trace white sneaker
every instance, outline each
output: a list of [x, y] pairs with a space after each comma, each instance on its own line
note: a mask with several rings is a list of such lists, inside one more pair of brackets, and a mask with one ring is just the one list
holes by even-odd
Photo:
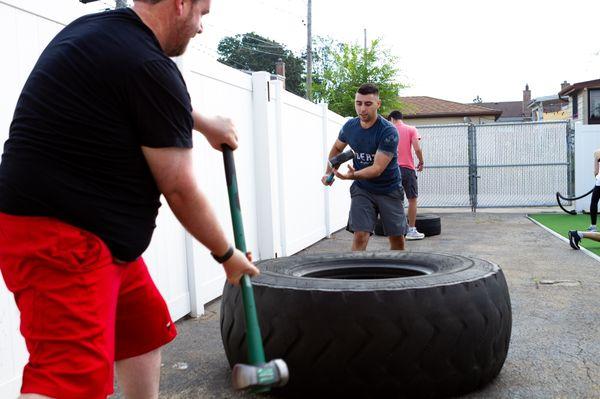
[[424, 239], [425, 235], [424, 234], [417, 231], [416, 228], [414, 229], [409, 229], [409, 230], [405, 236], [406, 240], [419, 240]]
[[597, 232], [597, 227], [594, 225], [590, 225], [592, 226], [588, 227], [587, 232]]

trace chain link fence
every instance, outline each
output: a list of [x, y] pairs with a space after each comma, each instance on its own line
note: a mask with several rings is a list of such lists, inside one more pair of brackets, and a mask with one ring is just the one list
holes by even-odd
[[469, 182], [468, 124], [457, 124], [455, 125], [443, 125], [419, 126], [418, 131], [421, 136], [421, 145], [424, 155], [425, 166], [422, 172], [418, 173], [419, 185], [419, 207], [470, 207]]
[[418, 126], [426, 165], [423, 172], [419, 174], [419, 207], [470, 207], [474, 210], [479, 207], [551, 206], [556, 204], [555, 192], [572, 193], [573, 182], [572, 173], [572, 132], [567, 121], [537, 122], [475, 125], [465, 124]]

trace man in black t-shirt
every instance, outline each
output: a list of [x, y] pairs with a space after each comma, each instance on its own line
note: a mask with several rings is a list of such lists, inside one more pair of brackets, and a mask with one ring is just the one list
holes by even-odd
[[242, 274], [257, 275], [258, 271], [245, 255], [231, 246], [203, 193], [197, 187], [192, 168], [192, 129], [202, 132], [212, 147], [220, 150], [222, 143], [237, 149], [237, 135], [231, 120], [219, 117], [206, 118], [193, 109], [183, 78], [170, 57], [182, 55], [191, 38], [202, 31], [201, 17], [209, 12], [210, 0], [135, 0], [133, 9], [122, 9], [84, 16], [65, 27], [44, 50], [31, 73], [18, 100], [0, 165], [0, 269], [8, 288], [13, 292], [21, 314], [21, 329], [31, 357], [23, 372], [22, 397], [105, 398], [113, 392], [113, 363], [115, 359], [121, 387], [127, 397], [157, 398], [160, 367], [160, 347], [175, 338], [176, 332], [164, 301], [153, 284], [141, 256], [150, 242], [160, 204], [159, 197], [162, 193], [178, 219], [197, 240], [206, 246], [223, 265], [228, 281], [237, 284]]

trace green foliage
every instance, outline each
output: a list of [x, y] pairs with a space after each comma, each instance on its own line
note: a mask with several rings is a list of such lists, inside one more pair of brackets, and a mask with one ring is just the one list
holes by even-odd
[[218, 61], [237, 69], [249, 71], [266, 71], [271, 73], [275, 73], [275, 65], [279, 58], [285, 63], [286, 75], [286, 90], [301, 96], [305, 96], [305, 84], [303, 75], [305, 70], [304, 60], [296, 56], [282, 44], [263, 37], [253, 32], [226, 37], [219, 42], [218, 51], [220, 57]]
[[366, 50], [362, 46], [355, 44], [342, 44], [320, 39], [322, 40], [316, 46], [317, 60], [313, 80], [313, 99], [327, 102], [331, 110], [343, 116], [355, 116], [354, 97], [359, 86], [364, 83], [375, 83], [379, 88], [379, 95], [382, 102], [380, 113], [384, 115], [395, 109], [402, 108], [398, 97], [400, 90], [406, 86], [397, 81], [397, 57], [391, 55], [389, 50], [382, 48], [379, 40], [374, 40]]
[[[343, 49], [343, 44], [329, 37], [316, 36], [313, 40], [312, 53], [312, 69], [313, 75], [312, 77], [313, 85], [322, 85], [325, 73], [325, 71], [334, 68], [334, 60], [332, 56]], [[306, 53], [304, 53], [304, 58], [306, 58]]]

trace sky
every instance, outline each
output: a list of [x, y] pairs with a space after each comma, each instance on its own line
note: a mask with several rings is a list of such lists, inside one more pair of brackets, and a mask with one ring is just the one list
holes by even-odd
[[[350, 43], [363, 44], [365, 28], [368, 42], [376, 38], [398, 58], [399, 81], [409, 87], [401, 91], [401, 96], [426, 96], [467, 103], [478, 97], [485, 102], [520, 101], [527, 83], [532, 93], [532, 98], [557, 94], [563, 81], [573, 83], [600, 78], [600, 42], [597, 38], [597, 17], [600, 13], [600, 0], [505, 0], [501, 2], [486, 0], [312, 0], [312, 34]], [[283, 44], [299, 56], [306, 48], [307, 33], [306, 24], [307, 0], [211, 0], [211, 11], [204, 19], [204, 32], [193, 40], [191, 46], [211, 58], [218, 59], [217, 46], [223, 37], [252, 31]], [[114, 4], [114, 0], [100, 0], [97, 6]]]
[[[422, 0], [409, 2], [400, 0], [312, 0], [313, 36], [328, 36], [338, 41], [362, 44], [365, 28], [368, 41], [377, 38], [398, 58], [399, 81], [411, 86], [400, 93], [404, 96], [428, 96], [459, 102], [470, 102], [478, 96], [485, 102], [521, 100], [526, 83], [531, 88], [533, 98], [556, 94], [565, 80], [571, 83], [600, 78], [600, 42], [597, 38], [597, 17], [600, 13], [600, 2], [584, 0], [558, 1], [505, 0], [501, 2], [465, 0]], [[252, 31], [283, 44], [299, 55], [306, 46], [306, 0], [212, 0], [211, 11], [204, 19], [204, 33], [193, 40], [193, 46], [216, 58], [216, 50], [219, 40], [225, 36]]]

